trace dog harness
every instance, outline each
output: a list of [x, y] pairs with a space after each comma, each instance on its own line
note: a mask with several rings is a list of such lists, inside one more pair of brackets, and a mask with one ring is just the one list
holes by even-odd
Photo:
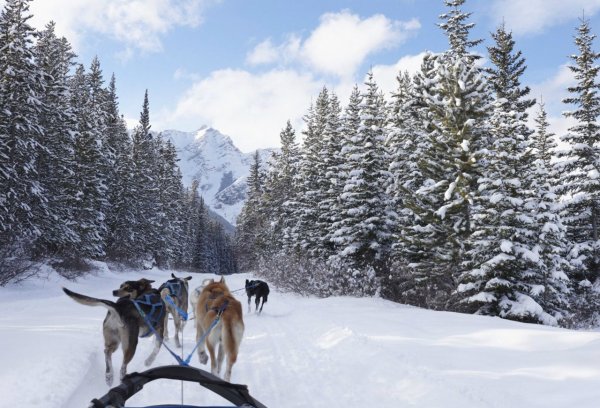
[[217, 316], [218, 314], [220, 316], [226, 309], [228, 305], [229, 301], [227, 300], [225, 300], [220, 307], [213, 307], [209, 308], [208, 303], [209, 302], [206, 303], [205, 308], [206, 312], [208, 312], [210, 310], [217, 312]]
[[164, 288], [168, 288], [169, 294], [165, 297], [165, 301], [170, 304], [173, 308], [177, 310], [178, 314], [182, 317], [184, 321], [188, 321], [188, 316], [187, 312], [182, 309], [176, 304], [172, 298], [180, 298], [183, 292], [184, 286], [180, 279], [171, 279], [160, 286], [158, 290], [160, 293]]
[[178, 279], [171, 279], [161, 285], [158, 290], [159, 292], [163, 290], [164, 288], [168, 288], [171, 296], [174, 297], [178, 297], [182, 294], [183, 290], [183, 286], [180, 280]]
[[[144, 317], [146, 322], [151, 325], [147, 333], [140, 336], [142, 337], [147, 337], [152, 334], [153, 330], [157, 327], [158, 323], [164, 318], [165, 310], [164, 304], [159, 293], [147, 293], [133, 300], [132, 301], [140, 313]], [[142, 314], [143, 309], [150, 310], [147, 312], [143, 312]]]

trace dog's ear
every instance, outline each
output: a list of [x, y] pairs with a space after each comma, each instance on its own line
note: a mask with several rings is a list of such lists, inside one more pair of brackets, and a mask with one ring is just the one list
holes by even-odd
[[246, 285], [250, 284], [249, 283], [249, 281], [247, 278], [246, 280]]
[[225, 279], [224, 276], [221, 276], [220, 283], [225, 283]]
[[192, 276], [187, 276], [189, 277], [184, 278], [184, 280], [188, 281], [192, 279]]
[[172, 278], [176, 279], [176, 275], [175, 277], [174, 273], [171, 273]]

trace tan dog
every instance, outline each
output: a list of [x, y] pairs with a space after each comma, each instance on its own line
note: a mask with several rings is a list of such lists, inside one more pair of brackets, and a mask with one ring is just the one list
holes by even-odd
[[[226, 369], [223, 378], [229, 382], [231, 378], [232, 365], [236, 362], [244, 331], [244, 327], [241, 303], [232, 296], [223, 278], [218, 282], [212, 280], [204, 287], [200, 294], [195, 309], [197, 336], [196, 341], [200, 340], [205, 333], [220, 315], [218, 322], [206, 336], [205, 344], [210, 355], [212, 375], [220, 375], [223, 361], [227, 356]], [[199, 360], [202, 364], [206, 364], [208, 357], [202, 344], [198, 349]], [[215, 351], [218, 346], [218, 356], [215, 358]]]

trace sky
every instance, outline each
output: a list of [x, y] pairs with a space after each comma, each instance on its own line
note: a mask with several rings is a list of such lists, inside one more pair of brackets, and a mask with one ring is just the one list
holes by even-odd
[[[368, 71], [372, 70], [379, 86], [388, 96], [394, 89], [396, 76], [400, 70], [416, 71], [424, 51], [441, 52], [448, 48], [447, 39], [437, 26], [438, 16], [446, 11], [443, 0], [136, 0], [32, 0], [33, 25], [41, 29], [50, 20], [56, 21], [58, 34], [66, 37], [73, 45], [80, 63], [88, 67], [95, 56], [99, 57], [106, 81], [115, 73], [121, 111], [131, 127], [138, 121], [145, 90], [149, 92], [152, 128], [157, 131], [172, 129], [192, 132], [206, 124], [228, 135], [243, 152], [279, 145], [279, 133], [289, 119], [298, 132], [302, 127], [302, 117], [323, 86], [335, 91], [344, 105], [353, 86], [362, 84]], [[567, 67], [570, 55], [576, 52], [573, 40], [582, 15], [589, 19], [593, 32], [600, 33], [600, 0], [467, 0], [463, 10], [473, 13], [470, 20], [475, 24], [471, 38], [481, 38], [485, 42], [476, 50], [486, 56], [486, 46], [492, 46], [491, 33], [503, 22], [513, 33], [517, 49], [522, 51], [528, 66], [523, 82], [531, 87], [533, 96], [545, 101], [553, 130], [560, 135], [570, 124], [560, 113], [570, 108], [560, 103], [573, 79]]]

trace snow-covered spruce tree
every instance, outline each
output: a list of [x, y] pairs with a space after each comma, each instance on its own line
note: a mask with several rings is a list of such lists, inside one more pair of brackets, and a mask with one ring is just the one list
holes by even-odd
[[253, 270], [258, 264], [259, 255], [264, 251], [266, 214], [263, 211], [263, 205], [262, 198], [264, 191], [264, 181], [265, 177], [261, 165], [261, 161], [258, 151], [256, 151], [253, 160], [247, 182], [247, 199], [237, 220], [236, 236], [235, 237], [236, 255], [239, 262], [240, 271], [246, 271]]
[[355, 135], [346, 135], [346, 144], [342, 149], [347, 167], [347, 176], [339, 204], [340, 217], [339, 226], [331, 237], [337, 248], [337, 252], [331, 259], [333, 263], [340, 262], [345, 267], [339, 267], [340, 275], [335, 277], [341, 293], [350, 294], [372, 294], [377, 286], [376, 278], [387, 272], [392, 225], [390, 221], [391, 203], [387, 194], [387, 189], [390, 183], [390, 175], [387, 169], [388, 160], [385, 139], [386, 105], [370, 72], [365, 83], [366, 89], [362, 95], [360, 109], [360, 124]]
[[[488, 48], [489, 57], [493, 67], [486, 69], [487, 76], [490, 82], [497, 99], [504, 98], [519, 112], [523, 114], [522, 121], [526, 121], [528, 115], [527, 110], [535, 105], [535, 99], [527, 99], [531, 89], [527, 86], [521, 86], [521, 77], [527, 68], [526, 63], [521, 51], [514, 51], [515, 42], [510, 31], [507, 31], [503, 23], [492, 36], [495, 42], [494, 46]], [[529, 129], [525, 129], [526, 133], [534, 133]], [[507, 107], [511, 105], [506, 104]]]
[[539, 208], [534, 189], [533, 156], [530, 148], [532, 131], [528, 128], [526, 110], [534, 102], [525, 98], [530, 89], [520, 87], [520, 77], [526, 68], [524, 60], [519, 52], [514, 53], [514, 43], [510, 34], [502, 27], [493, 35], [497, 46], [489, 48], [491, 61], [495, 66], [487, 70], [495, 95], [494, 109], [491, 121], [489, 145], [480, 156], [481, 176], [478, 180], [480, 196], [476, 198], [473, 212], [474, 226], [469, 242], [470, 248], [458, 289], [458, 296], [467, 310], [519, 320], [556, 324], [556, 316], [550, 315], [539, 301], [544, 291], [547, 275], [540, 254], [542, 233], [537, 220]]
[[106, 240], [107, 246], [107, 254], [109, 258], [120, 261], [131, 261], [138, 258], [135, 236], [136, 220], [135, 204], [136, 198], [134, 183], [134, 168], [132, 158], [132, 142], [127, 130], [126, 123], [119, 113], [116, 91], [116, 80], [113, 74], [106, 96], [107, 100], [106, 104], [107, 112], [107, 132], [105, 140], [114, 154], [114, 166], [111, 170], [111, 176], [113, 180], [108, 196], [110, 211], [107, 218], [108, 235]]
[[133, 204], [135, 206], [136, 216], [135, 241], [138, 245], [137, 256], [146, 260], [155, 260], [156, 253], [160, 239], [160, 230], [158, 193], [158, 184], [156, 167], [158, 162], [155, 137], [150, 131], [149, 106], [148, 94], [146, 90], [138, 125], [134, 128], [132, 136], [132, 156], [134, 168], [133, 181], [136, 200]]
[[470, 49], [480, 44], [484, 40], [480, 39], [473, 40], [469, 39], [470, 31], [476, 24], [467, 22], [472, 13], [465, 13], [460, 9], [466, 0], [444, 0], [445, 5], [450, 8], [450, 11], [439, 16], [443, 22], [438, 24], [448, 38], [450, 47], [449, 53], [461, 57], [466, 57], [470, 63], [480, 58], [479, 56], [470, 52]]
[[514, 104], [503, 98], [495, 100], [490, 132], [492, 144], [482, 157], [485, 162], [485, 173], [478, 179], [480, 195], [476, 200], [473, 216], [476, 225], [470, 237], [471, 248], [468, 252], [467, 269], [461, 277], [458, 292], [466, 309], [481, 314], [494, 315], [517, 320], [540, 322], [550, 322], [554, 319], [532, 297], [538, 294], [540, 281], [539, 268], [540, 258], [535, 214], [537, 205], [531, 189], [531, 172], [532, 158], [528, 148], [528, 138], [520, 132], [524, 120]]
[[[576, 295], [587, 298], [584, 303], [597, 311], [600, 304], [597, 293], [592, 286], [597, 283], [600, 275], [600, 126], [598, 119], [600, 112], [600, 101], [598, 75], [600, 68], [598, 64], [600, 54], [593, 49], [593, 42], [596, 36], [592, 34], [588, 20], [582, 19], [575, 40], [579, 53], [569, 56], [574, 63], [568, 67], [574, 75], [577, 84], [568, 88], [570, 96], [562, 101], [574, 109], [564, 114], [577, 122], [560, 139], [568, 146], [558, 152], [559, 159], [556, 165], [560, 177], [558, 193], [563, 195], [565, 207], [562, 214], [567, 230], [567, 236], [569, 243], [568, 258], [572, 268], [572, 277]], [[593, 317], [590, 313], [582, 310], [578, 313], [589, 322]]]
[[76, 258], [91, 258], [105, 256], [104, 238], [106, 231], [105, 216], [102, 211], [106, 206], [106, 188], [104, 182], [104, 174], [99, 170], [104, 168], [102, 153], [102, 135], [96, 126], [96, 118], [91, 97], [90, 81], [83, 68], [80, 64], [71, 80], [71, 107], [77, 120], [77, 131], [75, 145], [77, 192], [76, 198], [77, 202], [75, 217], [80, 243], [77, 247], [77, 252], [72, 255]]
[[59, 39], [55, 33], [55, 24], [51, 21], [39, 35], [35, 48], [35, 61], [43, 76], [43, 85], [39, 92], [42, 112], [40, 116], [40, 126], [45, 130], [41, 141], [44, 147], [39, 157], [37, 168], [41, 183], [48, 199], [48, 214], [47, 221], [42, 228], [43, 232], [36, 245], [38, 254], [42, 255], [47, 254], [70, 257], [79, 241], [74, 213], [77, 206], [76, 195], [76, 179], [75, 138], [76, 120], [70, 105], [69, 74], [75, 55], [66, 39]]
[[[40, 141], [44, 131], [39, 124], [42, 108], [39, 92], [43, 89], [42, 76], [34, 61], [34, 53], [32, 45], [36, 33], [29, 23], [29, 0], [8, 0], [0, 14], [0, 85], [0, 257], [13, 257], [12, 251], [27, 246], [44, 233], [43, 226], [48, 224], [47, 194], [41, 186], [37, 167], [40, 154], [44, 149]], [[0, 270], [0, 274], [11, 273], [10, 271]]]
[[415, 214], [416, 225], [408, 230], [407, 245], [409, 258], [415, 259], [409, 265], [421, 287], [416, 289], [424, 292], [426, 305], [430, 307], [444, 307], [454, 289], [466, 258], [468, 240], [473, 230], [473, 205], [478, 194], [477, 183], [480, 173], [478, 159], [487, 141], [490, 110], [488, 84], [476, 62], [477, 56], [469, 52], [469, 48], [479, 43], [468, 39], [468, 32], [473, 25], [465, 22], [469, 15], [462, 13], [459, 8], [465, 1], [445, 1], [453, 10], [441, 16], [445, 23], [439, 24], [449, 38], [450, 49], [443, 54], [429, 57], [424, 63], [424, 72], [416, 77], [415, 84], [419, 97], [417, 104], [422, 120], [422, 129], [425, 140], [419, 142], [416, 180], [422, 180], [407, 201], [407, 207]]
[[317, 252], [320, 259], [326, 259], [334, 252], [334, 244], [331, 239], [334, 232], [333, 224], [341, 219], [339, 204], [339, 198], [343, 192], [346, 176], [344, 165], [345, 165], [341, 150], [344, 143], [344, 135], [342, 134], [341, 109], [337, 96], [331, 91], [323, 134], [323, 145], [320, 163], [322, 167], [320, 171], [322, 175], [320, 179], [320, 198], [318, 202], [318, 213], [317, 228], [319, 232], [320, 243]]
[[270, 221], [267, 226], [269, 235], [267, 247], [270, 248], [271, 255], [276, 252], [288, 250], [289, 236], [290, 230], [293, 225], [291, 213], [291, 209], [294, 205], [293, 201], [296, 197], [294, 186], [294, 178], [298, 171], [298, 165], [300, 157], [300, 151], [296, 139], [295, 132], [289, 120], [284, 128], [280, 133], [281, 152], [273, 154], [271, 168], [266, 177], [264, 189], [269, 201], [268, 205], [271, 211]]
[[330, 100], [329, 91], [325, 86], [319, 94], [314, 105], [310, 107], [308, 114], [304, 118], [306, 124], [305, 137], [302, 149], [302, 154], [297, 182], [297, 197], [294, 201], [295, 205], [293, 217], [296, 223], [292, 230], [291, 238], [294, 242], [296, 251], [313, 256], [319, 252], [322, 244], [322, 238], [328, 233], [318, 228], [323, 225], [319, 223], [321, 209], [319, 205], [324, 196], [325, 186], [325, 167], [322, 154], [325, 142], [324, 138], [330, 111]]
[[[556, 193], [556, 184], [558, 177], [552, 159], [557, 147], [554, 134], [548, 131], [548, 122], [544, 104], [540, 101], [538, 114], [535, 118], [536, 130], [533, 136], [532, 146], [534, 155], [532, 184], [533, 198], [531, 205], [537, 225], [538, 243], [540, 260], [537, 273], [531, 277], [530, 282], [533, 291], [532, 295], [538, 304], [559, 323], [564, 322], [564, 318], [568, 316], [570, 285], [568, 275], [570, 266], [566, 258], [567, 245], [566, 236], [566, 230], [559, 213], [558, 197]], [[552, 318], [548, 323], [553, 324]]]
[[410, 272], [408, 265], [409, 248], [407, 244], [407, 231], [415, 226], [415, 218], [413, 213], [407, 205], [407, 200], [414, 190], [414, 186], [419, 184], [416, 180], [418, 176], [418, 154], [419, 135], [422, 135], [417, 106], [417, 99], [414, 94], [415, 88], [412, 76], [407, 72], [401, 73], [397, 76], [398, 88], [392, 95], [393, 100], [389, 110], [387, 138], [386, 142], [390, 156], [389, 163], [389, 169], [392, 179], [388, 192], [394, 212], [397, 216], [394, 224], [393, 237], [391, 249], [393, 261], [391, 265], [390, 275], [383, 277], [382, 283], [382, 296], [393, 300], [419, 304], [413, 299], [409, 299], [406, 292], [411, 290], [415, 283], [415, 277]]
[[160, 137], [156, 139], [162, 140], [159, 152], [158, 173], [159, 208], [157, 209], [162, 214], [160, 218], [161, 223], [160, 228], [161, 243], [157, 249], [157, 261], [159, 265], [170, 266], [180, 257], [183, 226], [182, 220], [183, 202], [183, 191], [182, 176], [178, 164], [177, 152], [173, 143], [169, 140], [163, 141]]
[[200, 201], [200, 197], [198, 193], [199, 182], [197, 180], [193, 180], [191, 186], [184, 191], [183, 227], [183, 233], [182, 252], [178, 264], [185, 267], [193, 267], [194, 255], [194, 249], [198, 230], [196, 212]]
[[203, 198], [199, 197], [196, 208], [194, 208], [195, 230], [196, 235], [194, 240], [192, 252], [192, 268], [203, 273], [210, 273], [213, 271], [212, 264], [213, 255], [209, 237], [209, 222], [207, 210]]

